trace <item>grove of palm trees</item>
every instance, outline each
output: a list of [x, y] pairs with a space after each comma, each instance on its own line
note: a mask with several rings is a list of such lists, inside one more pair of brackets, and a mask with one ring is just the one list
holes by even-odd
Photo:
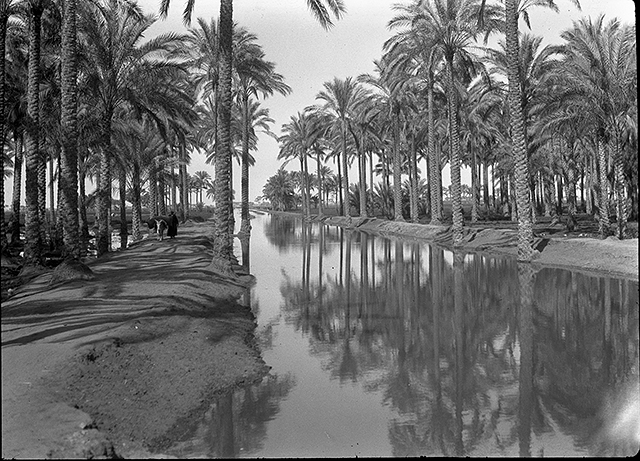
[[[425, 317], [421, 327], [455, 354], [456, 426], [462, 433], [465, 347], [464, 313], [473, 310], [475, 283], [498, 267], [502, 278], [481, 303], [499, 311], [503, 292], [519, 306], [509, 313], [509, 344], [524, 340], [533, 357], [535, 308], [532, 296], [537, 267], [576, 267], [630, 279], [614, 296], [622, 307], [637, 279], [637, 256], [628, 252], [638, 235], [637, 51], [635, 25], [603, 15], [580, 17], [560, 33], [560, 43], [543, 45], [542, 25], [529, 20], [533, 9], [561, 15], [563, 0], [399, 0], [388, 5], [387, 37], [369, 72], [335, 75], [314, 88], [314, 96], [280, 120], [275, 105], [297, 93], [299, 85], [268, 52], [273, 46], [235, 16], [234, 0], [218, 0], [214, 17], [195, 17], [195, 7], [207, 0], [162, 0], [149, 12], [139, 0], [0, 0], [3, 210], [0, 219], [2, 274], [3, 457], [142, 457], [210, 440], [219, 457], [240, 453], [238, 434], [257, 432], [256, 426], [240, 428], [232, 416], [254, 400], [277, 415], [277, 402], [296, 386], [294, 376], [273, 374], [268, 396], [246, 393], [234, 405], [233, 392], [259, 382], [271, 372], [260, 348], [275, 349], [276, 330], [287, 322], [321, 345], [312, 352], [320, 357], [326, 345], [343, 343], [345, 360], [339, 367], [355, 383], [360, 372], [349, 352], [356, 338], [374, 350], [377, 333], [402, 338], [379, 358], [419, 363], [425, 357], [409, 356], [422, 333], [410, 338], [409, 317]], [[301, 288], [293, 261], [289, 274], [272, 259], [256, 262], [281, 278], [268, 279], [286, 302], [259, 305], [249, 258], [253, 218], [260, 243], [281, 255], [303, 249]], [[349, 13], [349, 0], [306, 0], [303, 5], [319, 30], [328, 35]], [[422, 271], [417, 242], [411, 253], [412, 269], [404, 273], [403, 239], [423, 239], [442, 247], [425, 259], [438, 271]], [[160, 239], [149, 223], [174, 211], [180, 222], [176, 239]], [[438, 340], [438, 326], [427, 327], [429, 302], [441, 309], [452, 333]], [[176, 7], [182, 13], [183, 31], [155, 32]], [[385, 258], [376, 263], [374, 240], [366, 233], [399, 236], [395, 244], [380, 244]], [[351, 251], [360, 251], [361, 287], [352, 286]], [[502, 260], [467, 264], [465, 252], [513, 257]], [[318, 282], [311, 282], [311, 248], [318, 243]], [[260, 313], [274, 307], [283, 309], [257, 332]], [[447, 377], [436, 346], [427, 360]], [[607, 315], [607, 326], [619, 325], [607, 291]], [[375, 278], [379, 270], [386, 275], [378, 284], [389, 296], [378, 303]], [[323, 268], [323, 259], [341, 244], [336, 264]], [[269, 154], [273, 168], [266, 173], [259, 162]], [[362, 313], [375, 319], [375, 328], [363, 327]], [[406, 303], [413, 314], [395, 318]], [[204, 414], [205, 426], [196, 426], [194, 415]], [[445, 313], [449, 297], [456, 303], [453, 313]], [[624, 355], [621, 339], [611, 355]], [[309, 330], [310, 312], [321, 320]], [[401, 417], [391, 431], [405, 431]], [[485, 318], [483, 312], [473, 311], [468, 319]], [[548, 244], [562, 235], [564, 246]], [[197, 435], [185, 442], [181, 430]], [[269, 153], [265, 140], [278, 146]], [[518, 264], [518, 277], [507, 268]]]
[[[526, 17], [528, 9], [538, 6], [559, 9], [553, 1], [528, 2], [440, 1], [410, 1], [395, 5], [388, 25], [393, 34], [385, 44], [374, 73], [327, 81], [310, 104], [284, 125], [280, 157], [286, 159], [296, 158], [300, 164], [299, 177], [290, 172], [290, 186], [274, 188], [270, 179], [263, 192], [276, 209], [296, 207], [296, 194], [289, 200], [286, 191], [300, 189], [297, 197], [305, 214], [309, 214], [308, 197], [314, 198], [318, 212], [329, 193], [342, 216], [374, 216], [436, 224], [451, 222], [454, 246], [461, 241], [464, 223], [509, 219], [517, 222], [519, 234], [518, 259], [527, 260], [532, 258], [533, 224], [540, 220], [560, 225], [567, 231], [580, 231], [576, 220], [596, 222], [600, 239], [613, 235], [622, 240], [630, 236], [628, 221], [637, 221], [637, 74], [635, 27], [613, 19], [583, 17], [561, 34], [563, 44], [543, 46], [534, 31], [518, 34], [518, 17]], [[337, 168], [326, 176], [308, 171], [308, 160], [335, 164]], [[451, 189], [443, 189], [442, 170], [446, 166], [450, 169]], [[470, 170], [471, 184], [461, 184], [461, 167]], [[468, 212], [463, 213], [463, 188]], [[498, 45], [487, 47], [487, 37]]]

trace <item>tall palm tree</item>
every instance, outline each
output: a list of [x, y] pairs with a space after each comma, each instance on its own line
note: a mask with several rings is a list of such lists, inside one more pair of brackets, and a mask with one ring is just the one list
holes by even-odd
[[[324, 90], [320, 91], [315, 98], [324, 101], [322, 109], [333, 117], [335, 130], [340, 136], [341, 147], [342, 177], [343, 189], [347, 195], [349, 190], [348, 169], [348, 160], [347, 139], [349, 132], [349, 124], [352, 123], [356, 108], [361, 101], [365, 94], [365, 89], [350, 77], [348, 77], [344, 80], [337, 78], [330, 82], [325, 82], [323, 86]], [[345, 198], [343, 213], [347, 218], [350, 218], [349, 200]]]
[[[566, 46], [561, 48], [566, 58], [563, 63], [563, 68], [570, 84], [577, 89], [574, 105], [580, 114], [590, 114], [598, 136], [602, 190], [607, 191], [606, 174], [605, 143], [610, 150], [614, 168], [617, 227], [617, 237], [623, 239], [626, 235], [626, 221], [629, 210], [624, 192], [625, 188], [623, 149], [627, 120], [637, 109], [637, 65], [635, 27], [623, 26], [615, 19], [605, 23], [603, 15], [594, 20], [585, 18], [574, 23], [573, 28], [566, 31], [561, 35], [567, 42]], [[603, 206], [601, 217], [607, 209], [607, 197], [602, 194], [600, 202]], [[601, 236], [607, 234], [601, 225]]]
[[167, 58], [172, 50], [179, 47], [183, 38], [174, 34], [165, 34], [143, 43], [144, 34], [155, 21], [153, 16], [143, 14], [137, 5], [113, 0], [104, 0], [104, 3], [84, 3], [81, 18], [81, 39], [86, 52], [83, 71], [87, 76], [89, 91], [101, 116], [102, 145], [100, 151], [100, 172], [98, 188], [98, 255], [105, 254], [109, 249], [109, 229], [112, 145], [112, 124], [117, 108], [129, 108], [135, 116], [146, 112], [161, 127], [162, 120], [158, 113], [171, 113], [188, 104], [192, 96], [181, 83], [187, 75], [183, 66]]
[[[5, 56], [7, 28], [9, 17], [15, 7], [13, 0], [0, 0], [0, 94], [0, 117], [2, 125], [2, 130], [0, 134], [0, 144], [3, 154], [7, 127], [5, 114], [6, 94], [6, 81]], [[4, 205], [0, 213], [0, 253], [4, 254], [7, 249], [7, 243], [4, 213]], [[2, 192], [2, 196], [4, 201], [4, 161], [2, 161], [0, 167], [0, 188]]]
[[440, 194], [442, 180], [441, 175], [439, 152], [435, 147], [435, 129], [434, 92], [438, 67], [442, 57], [442, 50], [437, 44], [433, 29], [429, 27], [422, 0], [415, 0], [408, 4], [397, 4], [392, 8], [397, 14], [387, 23], [390, 29], [404, 28], [384, 43], [384, 49], [396, 55], [398, 64], [413, 72], [424, 81], [424, 86], [427, 92], [427, 147], [429, 171], [431, 214], [431, 225], [441, 225], [442, 206]]
[[64, 0], [64, 7], [62, 35], [61, 66], [61, 131], [62, 137], [61, 170], [59, 180], [59, 186], [62, 198], [62, 209], [57, 211], [63, 214], [63, 236], [66, 254], [77, 260], [80, 256], [80, 250], [78, 204], [78, 187], [77, 120], [78, 95], [77, 80], [77, 0]]
[[[216, 155], [216, 188], [217, 194], [216, 203], [224, 203], [224, 198], [230, 196], [231, 141], [230, 136], [231, 113], [232, 45], [233, 21], [233, 0], [220, 0], [220, 85], [219, 125], [220, 155]], [[216, 242], [216, 256], [228, 261], [233, 260], [233, 245], [229, 229], [230, 215], [229, 203], [216, 207], [216, 221], [214, 235]], [[313, 14], [323, 27], [327, 29], [332, 26], [331, 15], [339, 19], [345, 10], [343, 0], [307, 0], [307, 4]], [[190, 23], [195, 0], [187, 0], [183, 16], [185, 23]], [[161, 15], [166, 16], [171, 0], [162, 0], [160, 7]]]
[[432, 30], [436, 46], [440, 48], [445, 61], [446, 75], [446, 91], [448, 107], [449, 129], [449, 142], [451, 177], [453, 218], [453, 245], [459, 245], [462, 240], [463, 220], [461, 198], [460, 165], [461, 158], [460, 145], [460, 133], [458, 121], [459, 102], [456, 87], [456, 70], [454, 64], [457, 60], [467, 65], [473, 61], [468, 51], [470, 46], [474, 44], [478, 35], [484, 34], [485, 42], [490, 32], [496, 29], [498, 24], [497, 17], [497, 7], [489, 4], [482, 8], [479, 0], [432, 0], [424, 3], [424, 10], [420, 17]]
[[40, 73], [40, 42], [41, 22], [45, 4], [43, 0], [32, 0], [27, 4], [29, 15], [29, 55], [27, 97], [28, 102], [27, 106], [26, 155], [26, 165], [25, 174], [26, 178], [25, 201], [26, 208], [25, 225], [25, 235], [26, 239], [24, 253], [26, 263], [30, 265], [40, 265], [42, 247], [41, 228], [42, 224], [38, 206], [39, 202], [38, 195], [38, 169], [41, 162], [40, 153], [40, 100], [39, 95]]
[[266, 97], [272, 95], [275, 91], [285, 96], [291, 92], [291, 88], [285, 84], [283, 76], [275, 72], [275, 63], [265, 60], [265, 56], [260, 46], [256, 43], [257, 37], [244, 29], [240, 29], [237, 34], [241, 37], [235, 40], [234, 61], [234, 92], [241, 112], [242, 128], [242, 156], [241, 189], [242, 202], [241, 215], [241, 232], [248, 236], [251, 228], [249, 218], [248, 204], [249, 200], [249, 154], [250, 132], [252, 128], [252, 116], [250, 112], [254, 106], [253, 98], [260, 96]]
[[[505, 38], [508, 66], [508, 89], [509, 115], [513, 154], [515, 165], [516, 190], [518, 213], [518, 261], [530, 261], [533, 254], [531, 244], [533, 240], [529, 183], [528, 154], [525, 119], [523, 111], [522, 78], [520, 67], [520, 59], [518, 25], [518, 18], [522, 15], [526, 22], [529, 22], [527, 9], [533, 6], [545, 6], [557, 12], [558, 8], [553, 0], [505, 0]], [[579, 6], [578, 0], [571, 0], [575, 5]]]

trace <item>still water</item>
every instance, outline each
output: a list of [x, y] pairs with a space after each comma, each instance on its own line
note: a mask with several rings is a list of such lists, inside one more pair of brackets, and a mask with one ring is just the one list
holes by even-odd
[[[165, 452], [180, 457], [343, 457], [366, 456], [626, 456], [636, 454], [640, 441], [638, 389], [638, 282], [549, 268], [536, 272], [512, 259], [457, 253], [421, 242], [406, 242], [318, 224], [304, 224], [297, 218], [258, 214], [253, 220], [251, 241], [243, 254], [257, 280], [247, 299], [258, 320], [257, 336], [265, 362], [273, 369], [262, 382], [226, 395], [215, 401], [194, 430]], [[236, 255], [244, 252], [238, 242]]]

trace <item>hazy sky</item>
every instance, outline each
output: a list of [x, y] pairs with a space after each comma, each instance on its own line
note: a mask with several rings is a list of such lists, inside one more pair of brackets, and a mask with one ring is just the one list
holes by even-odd
[[[381, 56], [383, 43], [391, 34], [386, 26], [393, 13], [391, 7], [396, 2], [385, 0], [345, 0], [347, 14], [328, 31], [324, 30], [308, 11], [305, 0], [234, 0], [234, 21], [256, 35], [268, 59], [276, 63], [276, 69], [284, 78], [293, 91], [288, 97], [276, 95], [261, 103], [270, 109], [270, 116], [276, 121], [271, 130], [279, 135], [281, 126], [289, 121], [290, 117], [310, 105], [318, 103], [315, 98], [326, 81], [373, 72], [373, 61]], [[532, 33], [546, 37], [542, 45], [559, 42], [559, 32], [571, 26], [572, 21], [584, 16], [605, 13], [607, 18], [617, 17], [623, 22], [635, 23], [635, 3], [631, 0], [581, 0], [582, 11], [578, 11], [570, 0], [556, 0], [560, 13], [541, 8], [534, 8], [530, 14]], [[261, 194], [264, 183], [282, 164], [277, 160], [278, 148], [276, 141], [267, 136], [261, 136], [257, 151], [252, 152], [257, 163], [250, 171], [250, 200]], [[187, 31], [181, 19], [186, 0], [172, 0], [167, 18], [154, 24], [148, 33], [149, 37], [169, 31], [178, 32]], [[196, 26], [196, 18], [210, 19], [219, 15], [219, 0], [196, 0], [191, 24]], [[207, 170], [213, 177], [213, 166], [205, 164], [203, 155], [193, 154], [189, 172]], [[161, 0], [137, 0], [145, 12], [158, 12]], [[234, 162], [234, 188], [238, 199], [240, 192], [239, 167]], [[11, 179], [5, 183], [5, 203], [11, 200]], [[297, 169], [300, 165], [292, 160], [286, 169]], [[445, 168], [443, 180], [448, 184], [448, 168]], [[463, 183], [470, 177], [463, 173]], [[521, 30], [526, 30], [526, 25], [521, 22]], [[423, 161], [419, 168], [424, 169]]]

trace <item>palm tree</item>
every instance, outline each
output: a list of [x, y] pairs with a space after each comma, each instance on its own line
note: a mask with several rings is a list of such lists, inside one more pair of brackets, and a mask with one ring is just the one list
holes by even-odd
[[28, 3], [29, 19], [29, 53], [27, 99], [27, 115], [28, 119], [26, 134], [26, 169], [25, 174], [26, 178], [25, 201], [26, 208], [25, 225], [25, 235], [26, 239], [24, 253], [26, 263], [32, 265], [40, 264], [42, 247], [41, 230], [42, 224], [39, 211], [38, 184], [38, 170], [41, 162], [40, 151], [40, 100], [39, 95], [40, 73], [40, 43], [41, 21], [44, 10], [44, 0], [32, 0]]
[[62, 209], [57, 211], [63, 214], [63, 234], [65, 249], [67, 255], [77, 260], [80, 256], [79, 222], [78, 211], [78, 166], [77, 143], [77, 57], [77, 26], [76, 22], [77, 8], [76, 0], [64, 0], [64, 7], [62, 35], [61, 65], [61, 131], [62, 137], [61, 170], [59, 180], [59, 186], [62, 198]]
[[[602, 209], [599, 214], [602, 220], [607, 212], [607, 195], [605, 143], [610, 149], [614, 168], [617, 225], [617, 236], [621, 239], [626, 237], [626, 221], [629, 210], [624, 192], [625, 187], [623, 151], [623, 147], [628, 117], [637, 109], [637, 75], [635, 28], [628, 26], [622, 27], [616, 19], [605, 24], [603, 15], [594, 20], [584, 19], [574, 23], [573, 28], [564, 32], [561, 36], [567, 41], [567, 45], [561, 48], [565, 57], [563, 68], [567, 71], [563, 74], [570, 85], [576, 88], [573, 105], [578, 115], [589, 114], [598, 137], [599, 153], [601, 169], [601, 195], [600, 202]], [[601, 236], [606, 236], [606, 230], [603, 222], [601, 226]]]
[[[334, 129], [340, 135], [341, 147], [342, 173], [342, 185], [346, 195], [349, 191], [348, 170], [347, 136], [349, 132], [349, 124], [352, 123], [356, 108], [361, 101], [365, 94], [365, 90], [354, 80], [350, 76], [343, 80], [335, 77], [333, 81], [324, 83], [324, 89], [317, 94], [316, 98], [324, 101], [322, 108], [325, 112], [333, 117], [334, 121]], [[350, 218], [349, 202], [345, 198], [342, 213], [348, 218]]]
[[456, 87], [455, 68], [454, 64], [457, 60], [469, 65], [473, 61], [472, 56], [468, 53], [468, 49], [476, 39], [477, 35], [484, 33], [485, 42], [489, 33], [497, 27], [497, 8], [489, 5], [482, 9], [478, 0], [433, 0], [424, 4], [424, 10], [420, 17], [432, 31], [436, 46], [440, 48], [446, 65], [446, 90], [448, 106], [450, 163], [452, 187], [453, 229], [453, 244], [457, 245], [461, 244], [463, 221], [461, 198], [460, 163], [461, 156], [460, 147], [460, 134], [458, 120], [459, 103]]
[[[530, 261], [534, 252], [531, 246], [533, 239], [530, 204], [528, 154], [525, 119], [523, 111], [522, 78], [520, 67], [520, 59], [518, 25], [518, 19], [521, 14], [528, 24], [528, 16], [527, 9], [532, 6], [543, 5], [555, 11], [559, 11], [553, 0], [526, 0], [521, 3], [517, 0], [505, 0], [505, 38], [508, 66], [508, 91], [509, 115], [513, 154], [515, 165], [516, 191], [518, 212], [518, 261]], [[578, 0], [572, 0], [575, 5], [579, 6]]]
[[[0, 0], [0, 93], [0, 117], [2, 125], [2, 131], [0, 135], [0, 146], [2, 146], [2, 153], [4, 153], [4, 146], [7, 126], [5, 114], [6, 94], [5, 58], [6, 44], [7, 26], [10, 15], [15, 6], [12, 0]], [[7, 249], [7, 243], [4, 210], [3, 205], [0, 215], [0, 253], [4, 254]], [[0, 167], [0, 187], [4, 201], [4, 161], [2, 161]]]
[[291, 116], [290, 122], [282, 126], [283, 135], [277, 139], [281, 146], [278, 159], [285, 159], [284, 168], [290, 159], [298, 158], [300, 165], [300, 172], [303, 212], [304, 217], [308, 217], [310, 213], [310, 191], [308, 165], [307, 159], [311, 152], [311, 146], [315, 141], [314, 139], [321, 135], [319, 128], [313, 124], [308, 113], [299, 113], [295, 116]]
[[[231, 212], [229, 203], [224, 200], [230, 196], [231, 141], [230, 134], [231, 117], [232, 65], [233, 7], [233, 0], [220, 0], [220, 79], [219, 128], [220, 154], [216, 156], [216, 203], [218, 203], [215, 214], [216, 219], [214, 235], [216, 241], [215, 248], [216, 256], [228, 261], [233, 259], [232, 231], [229, 230], [230, 216]], [[332, 25], [331, 18], [331, 12], [336, 18], [340, 18], [345, 9], [342, 0], [307, 0], [307, 4], [322, 26], [327, 29]], [[187, 0], [183, 16], [185, 23], [189, 24], [195, 1]], [[161, 15], [166, 16], [171, 0], [162, 0], [160, 7]], [[325, 4], [329, 7], [328, 11]]]
[[440, 192], [442, 184], [439, 153], [435, 147], [435, 132], [434, 89], [436, 81], [436, 72], [442, 57], [440, 47], [436, 46], [436, 38], [426, 19], [423, 1], [416, 0], [408, 5], [400, 4], [394, 5], [393, 10], [398, 12], [388, 23], [389, 29], [404, 28], [408, 27], [408, 30], [402, 30], [385, 42], [384, 48], [396, 56], [397, 64], [402, 66], [410, 72], [415, 72], [424, 82], [424, 86], [427, 92], [427, 152], [430, 188], [431, 216], [431, 225], [441, 225], [442, 206]]
[[[203, 203], [203, 189], [208, 188], [211, 181], [211, 175], [206, 171], [196, 171], [193, 175], [196, 181], [195, 184], [200, 194], [200, 202]], [[216, 203], [216, 207], [219, 205]]]
[[282, 166], [273, 176], [268, 179], [263, 188], [263, 196], [269, 199], [274, 209], [280, 211], [284, 211], [290, 209], [294, 200], [293, 184], [289, 173]]
[[155, 21], [154, 17], [142, 13], [137, 5], [111, 0], [105, 0], [105, 4], [99, 3], [83, 4], [81, 31], [82, 42], [87, 51], [83, 70], [86, 74], [90, 92], [101, 115], [102, 145], [100, 151], [100, 172], [98, 188], [98, 255], [106, 253], [109, 248], [109, 228], [111, 177], [110, 163], [113, 156], [111, 131], [114, 115], [119, 107], [130, 108], [135, 115], [145, 113], [162, 126], [161, 112], [170, 113], [190, 104], [191, 94], [181, 83], [186, 76], [185, 68], [166, 57], [182, 42], [182, 38], [174, 34], [165, 34], [141, 44], [145, 33]]
[[[255, 110], [253, 98], [260, 95], [264, 97], [272, 95], [276, 91], [283, 95], [291, 93], [291, 88], [285, 84], [283, 76], [275, 72], [275, 64], [264, 59], [264, 53], [259, 45], [255, 42], [257, 37], [243, 29], [238, 30], [234, 53], [235, 57], [233, 63], [235, 71], [235, 94], [241, 114], [242, 126], [242, 157], [241, 190], [242, 201], [241, 216], [241, 231], [248, 236], [251, 229], [248, 210], [249, 194], [249, 140], [252, 128], [252, 119], [255, 119]], [[254, 114], [249, 113], [254, 109]]]

